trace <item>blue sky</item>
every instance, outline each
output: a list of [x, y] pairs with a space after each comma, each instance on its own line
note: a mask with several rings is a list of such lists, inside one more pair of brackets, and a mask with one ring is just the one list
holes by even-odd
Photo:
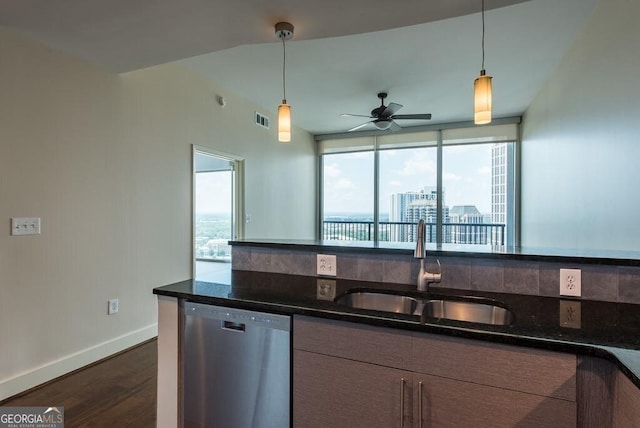
[[[445, 204], [451, 207], [455, 205], [475, 205], [482, 213], [490, 213], [491, 183], [491, 144], [473, 145], [445, 146], [443, 150], [443, 183], [445, 191]], [[348, 154], [326, 155], [324, 163], [324, 209], [326, 213], [342, 212], [373, 213], [373, 152], [361, 152]], [[415, 149], [385, 150], [380, 152], [380, 182], [381, 213], [388, 213], [391, 194], [412, 191], [417, 191], [426, 186], [436, 186], [436, 148], [431, 147]]]

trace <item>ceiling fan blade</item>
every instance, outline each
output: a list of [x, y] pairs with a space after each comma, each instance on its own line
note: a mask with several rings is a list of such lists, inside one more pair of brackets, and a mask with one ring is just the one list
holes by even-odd
[[385, 109], [384, 109], [380, 115], [380, 117], [388, 117], [392, 116], [396, 112], [403, 107], [403, 105], [391, 102]]
[[395, 121], [393, 121], [389, 129], [391, 131], [395, 132], [403, 129], [402, 127], [398, 125]]
[[426, 120], [430, 120], [432, 115], [430, 114], [404, 114], [400, 115], [393, 115], [391, 118], [395, 120], [398, 119], [405, 119]]
[[339, 116], [344, 117], [358, 117], [373, 118], [369, 115], [351, 114], [348, 113], [344, 113]]
[[373, 122], [374, 121], [369, 121], [364, 123], [363, 123], [359, 125], [348, 130], [347, 132], [350, 132], [355, 131]]

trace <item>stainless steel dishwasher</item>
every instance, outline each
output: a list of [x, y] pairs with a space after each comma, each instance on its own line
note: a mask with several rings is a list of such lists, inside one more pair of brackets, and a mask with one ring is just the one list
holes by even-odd
[[290, 395], [291, 385], [290, 376], [291, 364], [291, 317], [183, 301], [184, 318], [182, 344], [183, 405], [184, 427], [239, 428], [290, 428], [291, 402]]

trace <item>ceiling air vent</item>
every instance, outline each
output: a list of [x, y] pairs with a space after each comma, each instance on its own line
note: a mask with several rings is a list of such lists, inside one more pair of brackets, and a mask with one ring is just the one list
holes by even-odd
[[270, 118], [260, 113], [256, 112], [255, 115], [255, 124], [264, 128], [269, 129], [270, 127]]

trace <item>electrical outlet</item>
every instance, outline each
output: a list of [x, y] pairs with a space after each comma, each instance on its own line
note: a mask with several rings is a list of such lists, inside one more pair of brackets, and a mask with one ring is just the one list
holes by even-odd
[[560, 269], [560, 290], [559, 294], [562, 296], [581, 297], [581, 269]]
[[119, 303], [118, 299], [112, 299], [108, 300], [108, 315], [112, 315], [118, 313], [119, 307]]
[[337, 266], [336, 255], [329, 255], [317, 254], [317, 274], [327, 276], [336, 276]]
[[336, 280], [330, 279], [317, 279], [317, 300], [324, 300], [333, 301], [336, 296]]
[[581, 327], [581, 302], [577, 301], [573, 301], [561, 300], [559, 307], [559, 323], [561, 327], [580, 329]]

